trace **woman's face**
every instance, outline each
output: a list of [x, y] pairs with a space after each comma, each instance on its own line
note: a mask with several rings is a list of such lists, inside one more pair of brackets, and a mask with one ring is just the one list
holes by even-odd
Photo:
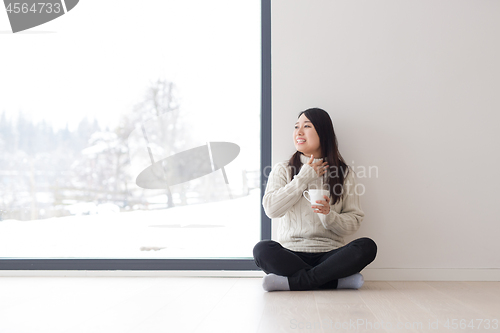
[[321, 158], [321, 151], [320, 140], [318, 135], [313, 125], [305, 115], [306, 114], [302, 114], [295, 125], [293, 136], [294, 144], [296, 149], [301, 152], [305, 155], [309, 157], [312, 155], [316, 158]]

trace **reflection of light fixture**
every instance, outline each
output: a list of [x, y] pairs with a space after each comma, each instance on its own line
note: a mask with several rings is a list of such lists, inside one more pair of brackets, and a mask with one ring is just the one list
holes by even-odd
[[152, 158], [152, 154], [150, 153], [152, 164], [141, 172], [136, 179], [136, 184], [140, 187], [146, 189], [168, 189], [168, 187], [186, 182], [204, 176], [221, 169], [231, 200], [232, 196], [228, 184], [227, 176], [225, 172], [224, 167], [235, 159], [238, 155], [240, 151], [240, 147], [234, 143], [226, 142], [207, 142], [207, 144], [187, 150], [181, 152], [165, 158], [156, 162]]

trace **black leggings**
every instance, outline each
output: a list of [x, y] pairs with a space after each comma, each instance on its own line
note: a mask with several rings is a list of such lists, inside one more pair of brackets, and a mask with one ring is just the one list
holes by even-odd
[[283, 247], [278, 242], [271, 240], [263, 240], [256, 244], [253, 250], [254, 259], [256, 264], [267, 274], [272, 273], [279, 275], [288, 277], [290, 289], [291, 290], [337, 289], [338, 279], [352, 275], [359, 272], [375, 259], [377, 251], [377, 246], [372, 239], [364, 237], [355, 240], [339, 248], [326, 252], [317, 253], [299, 252], [293, 251]]

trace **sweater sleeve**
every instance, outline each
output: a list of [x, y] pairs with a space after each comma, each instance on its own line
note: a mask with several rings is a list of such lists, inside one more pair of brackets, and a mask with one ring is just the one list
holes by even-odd
[[356, 232], [359, 228], [360, 224], [364, 217], [364, 213], [361, 208], [360, 203], [359, 196], [356, 192], [356, 185], [357, 183], [353, 172], [351, 169], [346, 178], [344, 185], [344, 192], [342, 196], [343, 200], [341, 212], [337, 213], [331, 204], [330, 211], [327, 215], [319, 213], [321, 222], [325, 228], [332, 231], [341, 236], [347, 236]]
[[266, 215], [270, 218], [276, 218], [284, 216], [289, 209], [301, 198], [303, 191], [307, 189], [307, 185], [318, 176], [311, 165], [304, 164], [301, 168], [298, 174], [294, 176], [293, 180], [288, 183], [286, 168], [283, 164], [277, 164], [272, 170], [269, 176], [262, 204]]

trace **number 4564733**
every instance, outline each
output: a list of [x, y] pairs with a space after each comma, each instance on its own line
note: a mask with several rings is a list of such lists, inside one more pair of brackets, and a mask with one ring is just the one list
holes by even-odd
[[60, 13], [62, 9], [60, 3], [33, 3], [30, 7], [30, 4], [26, 3], [9, 3], [6, 9], [8, 13], [44, 13], [42, 12], [49, 13]]

